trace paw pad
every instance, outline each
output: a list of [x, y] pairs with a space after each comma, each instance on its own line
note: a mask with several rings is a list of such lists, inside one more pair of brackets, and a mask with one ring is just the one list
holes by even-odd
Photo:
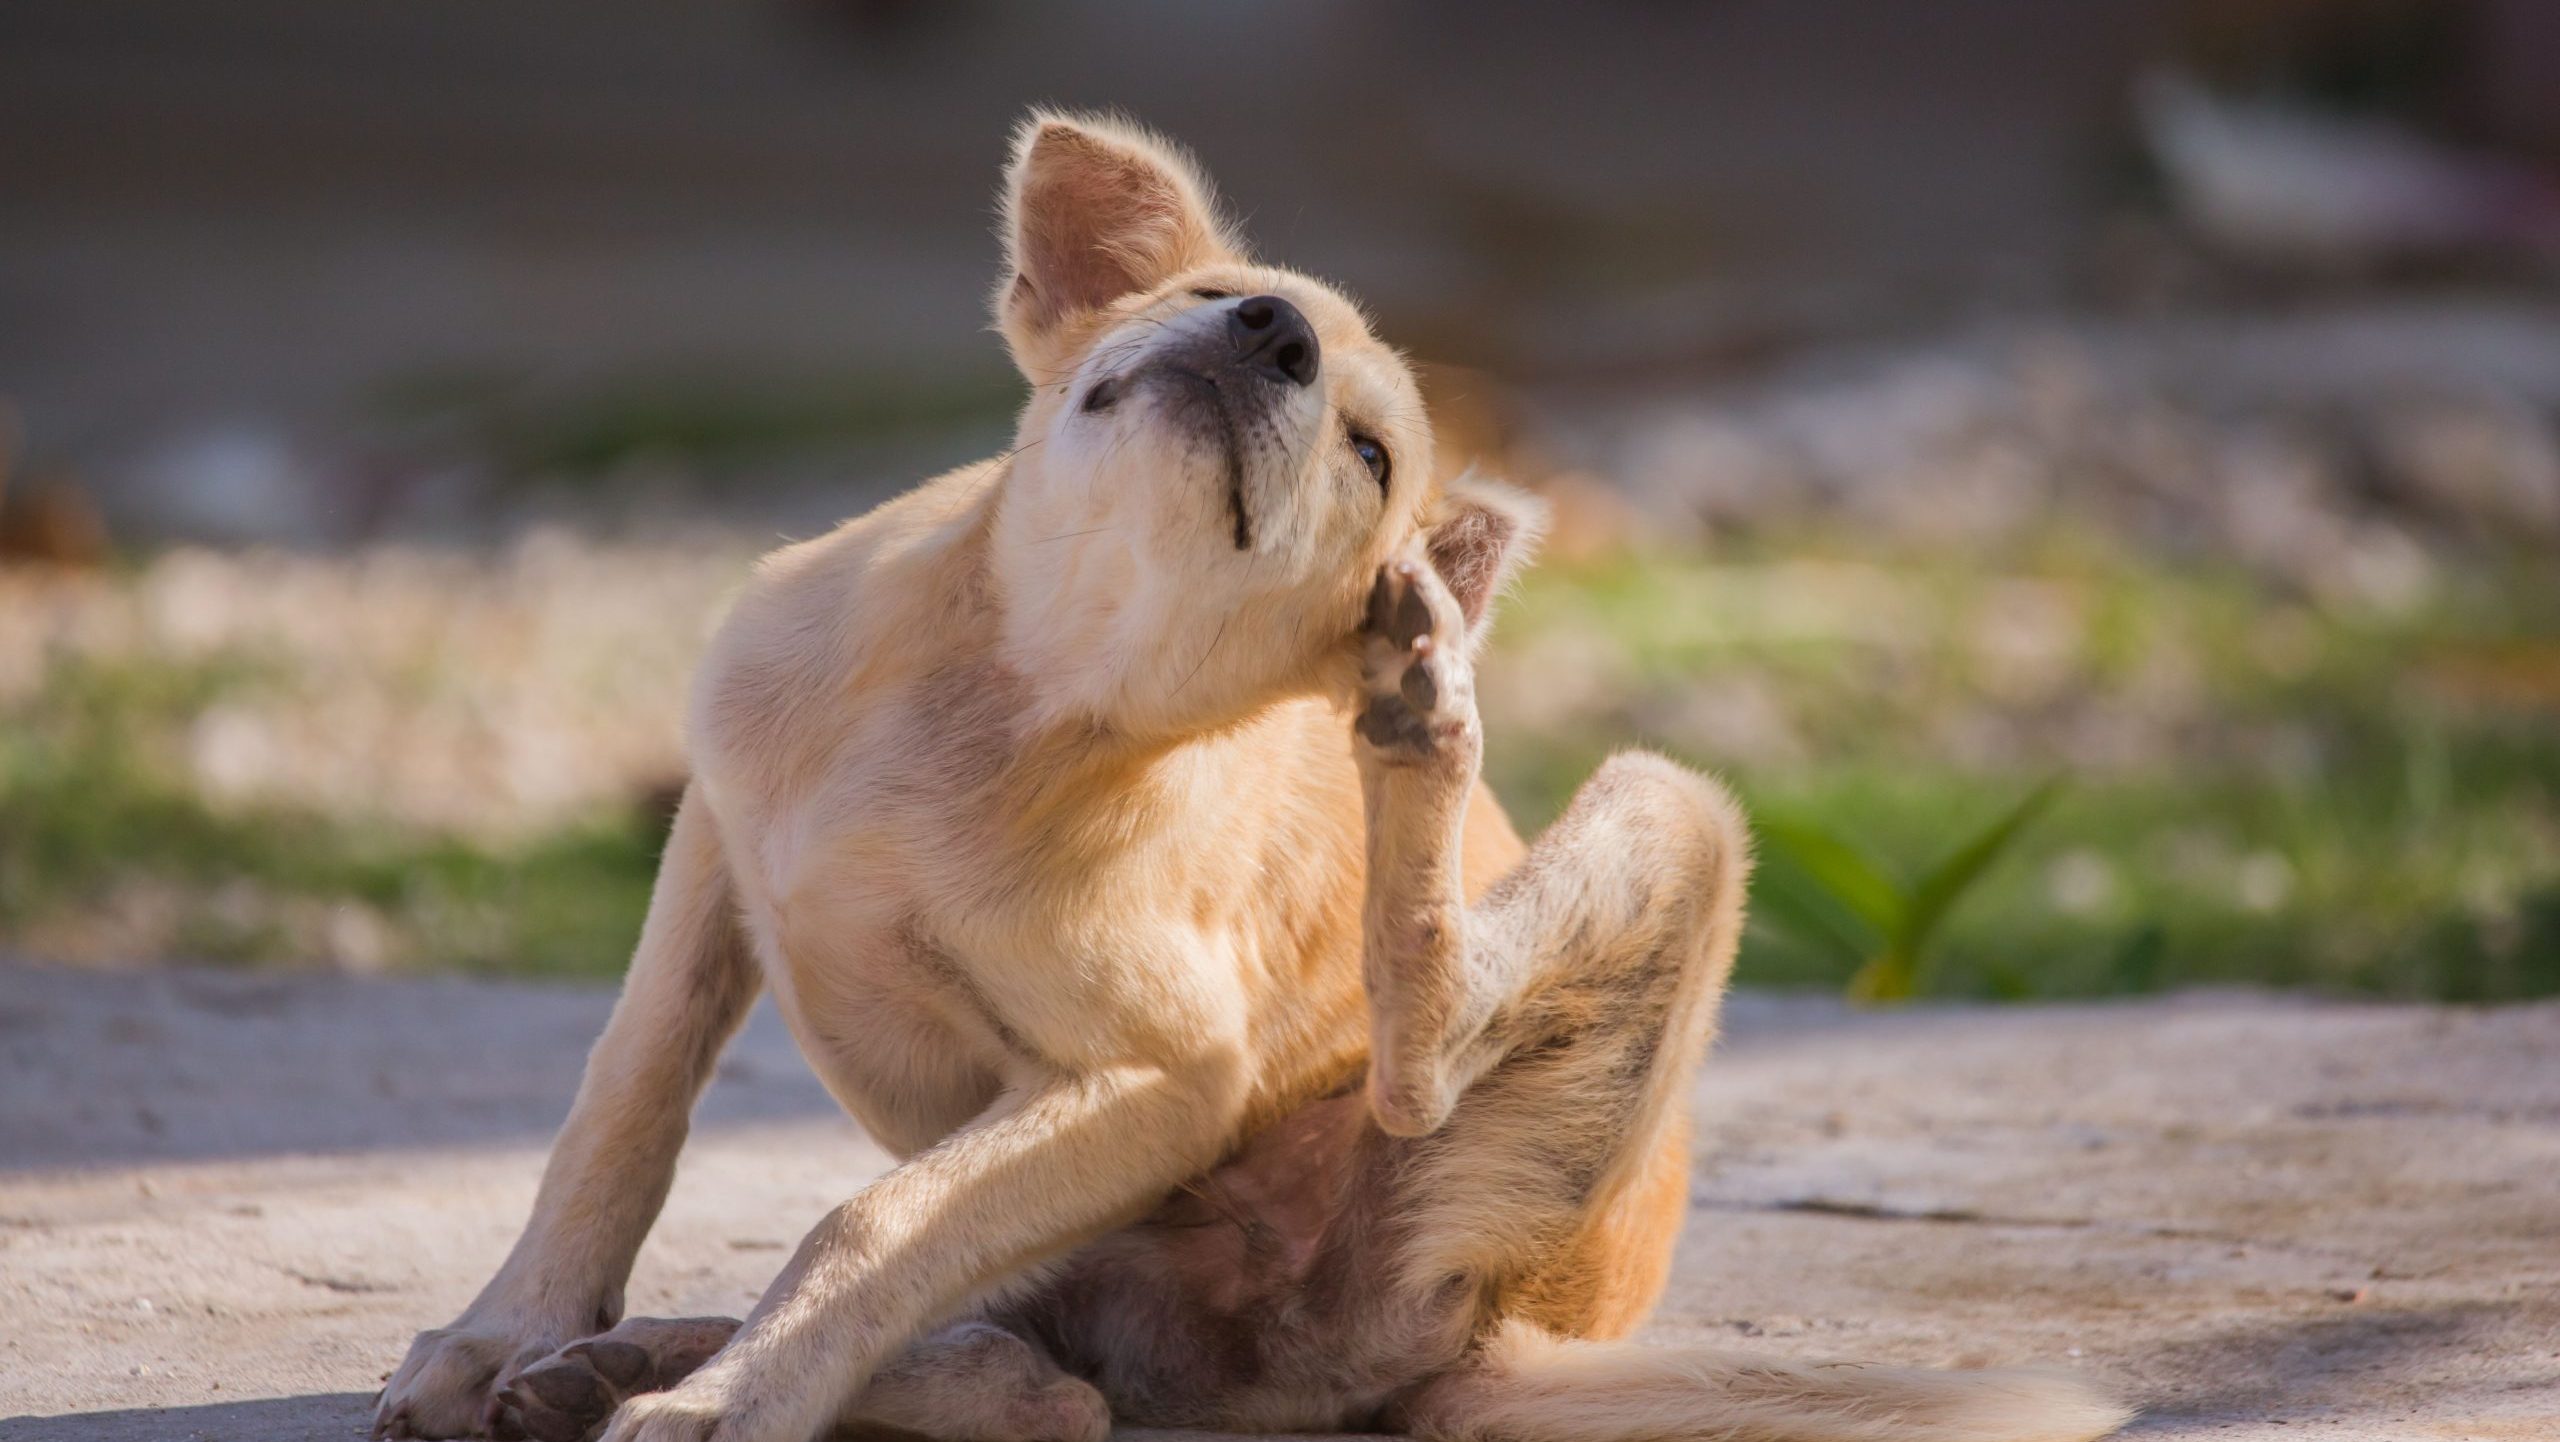
[[1365, 701], [1355, 728], [1362, 739], [1385, 755], [1415, 760], [1438, 753], [1443, 743], [1465, 732], [1473, 718], [1471, 676], [1465, 655], [1465, 622], [1459, 603], [1429, 565], [1407, 558], [1382, 567], [1373, 585], [1362, 630], [1362, 678]]
[[571, 1344], [525, 1367], [502, 1385], [493, 1397], [488, 1432], [499, 1442], [583, 1442], [598, 1435], [618, 1407], [631, 1397], [672, 1387], [714, 1354], [739, 1325], [727, 1318], [659, 1319], [631, 1319], [608, 1333]]

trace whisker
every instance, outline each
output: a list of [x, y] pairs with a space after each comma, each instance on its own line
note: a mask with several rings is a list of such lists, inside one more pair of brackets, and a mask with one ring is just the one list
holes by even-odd
[[1218, 631], [1214, 634], [1211, 642], [1200, 659], [1170, 695], [1178, 696], [1196, 676], [1219, 645], [1232, 619], [1232, 615], [1222, 619]]

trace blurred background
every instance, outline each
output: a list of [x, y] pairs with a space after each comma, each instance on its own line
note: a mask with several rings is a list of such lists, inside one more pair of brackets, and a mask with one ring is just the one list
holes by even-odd
[[1484, 687], [1494, 781], [1526, 825], [1541, 824], [1608, 749], [1640, 740], [1723, 772], [1753, 804], [1764, 858], [1742, 979], [1866, 995], [2073, 996], [2224, 982], [2483, 1001], [2560, 991], [2560, 9], [2536, 0], [1725, 0], [1678, 4], [601, 0], [423, 5], [387, 0], [19, 0], [0, 10], [0, 952], [102, 968], [191, 962], [612, 976], [628, 956], [681, 765], [677, 726], [688, 666], [751, 557], [1002, 444], [1019, 389], [983, 316], [997, 261], [990, 202], [1009, 126], [1031, 102], [1120, 107], [1196, 147], [1265, 254], [1344, 283], [1425, 366], [1446, 452], [1547, 492], [1562, 518], [1548, 558], [1508, 607]]

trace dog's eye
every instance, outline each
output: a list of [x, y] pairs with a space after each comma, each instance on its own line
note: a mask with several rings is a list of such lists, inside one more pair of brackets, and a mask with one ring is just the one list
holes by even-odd
[[1391, 472], [1391, 459], [1383, 446], [1374, 438], [1353, 433], [1350, 440], [1353, 451], [1364, 463], [1382, 490], [1386, 489]]
[[1192, 289], [1191, 295], [1202, 300], [1219, 300], [1233, 297], [1234, 292], [1226, 290], [1211, 288]]
[[1090, 413], [1102, 411], [1112, 406], [1118, 397], [1118, 388], [1115, 379], [1107, 378], [1098, 382], [1089, 389], [1080, 405], [1083, 412]]

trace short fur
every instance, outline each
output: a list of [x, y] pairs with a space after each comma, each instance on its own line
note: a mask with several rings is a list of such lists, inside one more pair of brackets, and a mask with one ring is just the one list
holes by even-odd
[[[998, 325], [1031, 386], [1013, 452], [935, 479], [828, 535], [769, 556], [708, 651], [690, 721], [693, 770], [622, 998], [594, 1051], [522, 1238], [461, 1319], [420, 1337], [380, 1400], [380, 1432], [796, 1442], [848, 1420], [955, 1438], [1098, 1438], [1118, 1420], [1260, 1429], [1394, 1426], [1442, 1439], [1833, 1439], [1838, 1442], [2092, 1438], [2124, 1415], [2068, 1379], [1814, 1367], [1620, 1343], [1657, 1297], [1686, 1208], [1689, 1079], [1709, 1042], [1741, 923], [1747, 862], [1740, 814], [1715, 783], [1654, 756], [1616, 757], [1529, 848], [1482, 785], [1471, 670], [1494, 594], [1536, 537], [1538, 507], [1490, 482], [1440, 482], [1412, 373], [1334, 290], [1247, 257], [1184, 155], [1123, 121], [1040, 114], [1021, 127], [1007, 175]], [[761, 986], [832, 1093], [903, 1162], [821, 1219], [748, 1319], [620, 1320], [622, 1284], [667, 1192], [691, 1105]]]

